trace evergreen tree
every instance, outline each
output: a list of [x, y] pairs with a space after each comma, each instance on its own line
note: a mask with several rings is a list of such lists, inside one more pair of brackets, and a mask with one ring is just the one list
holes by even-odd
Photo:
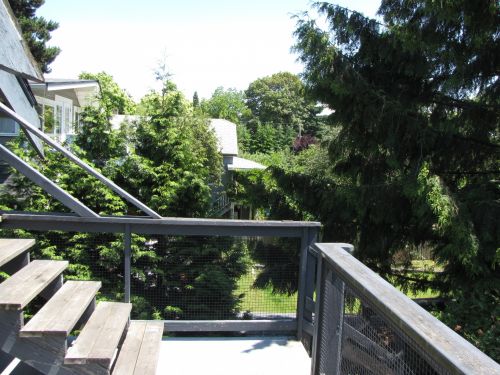
[[197, 91], [195, 91], [193, 95], [193, 98], [192, 103], [193, 107], [195, 110], [199, 108], [200, 104], [200, 103]]
[[[384, 25], [341, 7], [320, 2], [316, 6], [328, 23], [327, 30], [319, 28], [313, 20], [303, 19], [298, 22], [296, 50], [305, 66], [306, 84], [315, 99], [335, 108], [334, 119], [340, 126], [330, 145], [330, 160], [333, 173], [340, 178], [352, 199], [345, 208], [355, 207], [351, 220], [356, 223], [358, 256], [379, 272], [386, 275], [395, 273], [391, 267], [393, 254], [409, 246], [425, 244], [432, 247], [435, 258], [446, 270], [434, 281], [443, 293], [455, 298], [459, 307], [447, 315], [449, 324], [461, 327], [460, 332], [484, 349], [498, 348], [498, 326], [492, 319], [492, 311], [498, 311], [500, 285], [498, 248], [500, 228], [498, 173], [500, 86], [498, 74], [500, 67], [500, 7], [497, 1], [426, 1], [384, 0], [379, 10]], [[465, 322], [459, 312], [469, 310], [476, 305], [476, 313]], [[489, 353], [498, 358], [498, 351]], [[399, 274], [400, 281], [408, 275]]]
[[57, 22], [36, 16], [36, 11], [44, 4], [45, 0], [9, 0], [10, 6], [20, 25], [24, 38], [28, 45], [32, 54], [39, 65], [43, 73], [50, 73], [49, 65], [52, 63], [60, 52], [60, 48], [52, 46], [50, 47], [46, 45], [51, 38], [50, 33], [57, 29], [59, 25]]

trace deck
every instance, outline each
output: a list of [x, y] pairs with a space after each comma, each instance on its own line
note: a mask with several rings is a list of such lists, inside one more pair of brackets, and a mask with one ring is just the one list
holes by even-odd
[[222, 337], [208, 338], [165, 338], [161, 344], [157, 375], [196, 375], [200, 374], [207, 375], [273, 375], [277, 374], [298, 375], [310, 374], [311, 361], [301, 343], [294, 338], [282, 337], [255, 337], [233, 338]]

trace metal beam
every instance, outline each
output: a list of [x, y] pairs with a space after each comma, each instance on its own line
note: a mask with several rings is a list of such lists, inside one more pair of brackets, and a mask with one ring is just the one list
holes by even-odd
[[132, 204], [150, 216], [158, 219], [163, 217], [121, 188], [112, 181], [90, 166], [83, 161], [50, 137], [35, 127], [23, 118], [2, 103], [0, 103], [0, 110], [1, 110], [10, 117], [15, 120], [27, 131], [37, 136], [49, 145], [63, 154], [67, 158], [72, 161], [83, 169], [88, 173], [96, 178], [103, 183], [113, 191]]
[[35, 230], [55, 230], [89, 232], [105, 232], [124, 233], [126, 225], [130, 225], [131, 233], [161, 235], [223, 236], [236, 237], [256, 236], [269, 237], [301, 237], [305, 228], [310, 228], [314, 233], [321, 227], [319, 222], [267, 221], [204, 219], [172, 218], [154, 219], [142, 217], [112, 217], [82, 218], [70, 215], [60, 215], [4, 212], [0, 211], [2, 221], [0, 226], [3, 228]]
[[45, 191], [75, 213], [83, 217], [99, 217], [99, 215], [94, 212], [78, 200], [62, 189], [57, 185], [10, 151], [4, 146], [0, 144], [0, 158], [4, 159], [9, 164], [33, 182], [39, 186]]
[[183, 321], [177, 320], [164, 320], [164, 332], [260, 332], [269, 331], [282, 333], [286, 332], [291, 334], [296, 332], [297, 327], [297, 323], [295, 319], [285, 319], [281, 320], [187, 320]]

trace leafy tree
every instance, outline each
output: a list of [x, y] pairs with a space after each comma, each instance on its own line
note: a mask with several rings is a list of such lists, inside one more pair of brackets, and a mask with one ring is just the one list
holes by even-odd
[[201, 107], [204, 113], [208, 115], [210, 118], [219, 119], [225, 119], [237, 124], [243, 124], [251, 114], [245, 103], [245, 96], [243, 92], [233, 89], [225, 89], [222, 87], [218, 87], [212, 95], [210, 99], [201, 101]]
[[[446, 268], [434, 283], [442, 292], [458, 300], [446, 320], [452, 327], [460, 326], [465, 337], [475, 336], [493, 356], [492, 341], [482, 341], [477, 330], [473, 333], [460, 312], [475, 304], [481, 307], [480, 330], [485, 338], [497, 337], [493, 342], [498, 348], [498, 325], [488, 318], [497, 304], [500, 287], [498, 242], [500, 208], [498, 204], [499, 94], [500, 43], [498, 39], [500, 14], [498, 1], [475, 2], [463, 1], [443, 2], [384, 0], [378, 10], [384, 21], [383, 25], [344, 8], [326, 3], [317, 3], [316, 8], [327, 20], [328, 30], [321, 29], [310, 19], [299, 20], [296, 34], [298, 41], [296, 48], [305, 67], [306, 84], [314, 98], [336, 109], [334, 118], [341, 128], [330, 144], [331, 170], [347, 183], [353, 200], [349, 201], [355, 209], [351, 221], [356, 223], [358, 235], [355, 239], [359, 257], [384, 275], [394, 273], [391, 267], [393, 255], [408, 245], [425, 244], [432, 246], [434, 255]], [[406, 275], [398, 274], [399, 280], [404, 280]]]
[[304, 85], [297, 75], [287, 72], [281, 72], [270, 76], [258, 79], [250, 84], [248, 88], [245, 92], [247, 106], [249, 107], [254, 117], [261, 123], [275, 124], [273, 126], [280, 126], [285, 129], [290, 129], [295, 132], [294, 136], [316, 129], [318, 121], [316, 115], [318, 111], [314, 102], [307, 98]]
[[94, 73], [82, 72], [79, 76], [80, 79], [97, 80], [100, 86], [100, 96], [99, 105], [105, 112], [108, 117], [114, 114], [134, 114], [136, 105], [130, 95], [116, 83], [111, 75], [105, 72]]
[[51, 38], [50, 33], [57, 29], [59, 25], [57, 22], [36, 16], [36, 10], [44, 4], [45, 0], [9, 0], [10, 6], [20, 25], [24, 39], [27, 43], [33, 56], [38, 63], [43, 73], [50, 73], [49, 65], [52, 63], [60, 52], [60, 48], [46, 45]]

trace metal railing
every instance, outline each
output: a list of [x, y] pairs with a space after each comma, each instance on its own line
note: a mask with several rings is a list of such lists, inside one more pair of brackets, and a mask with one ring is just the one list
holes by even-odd
[[315, 288], [305, 297], [313, 302], [314, 313], [305, 316], [307, 325], [312, 320], [312, 328], [309, 332], [313, 375], [356, 374], [362, 375], [381, 374], [500, 374], [500, 367], [497, 363], [415, 303], [357, 260], [340, 244], [315, 244], [308, 250], [308, 259], [315, 269]]
[[[156, 219], [140, 217], [80, 217], [72, 215], [63, 215], [2, 212], [0, 229], [22, 229], [40, 237], [46, 248], [54, 248], [53, 253], [62, 258], [70, 246], [69, 255], [82, 248], [87, 260], [78, 262], [89, 268], [88, 274], [103, 281], [102, 298], [114, 298], [121, 295], [126, 302], [134, 302], [133, 319], [163, 319], [167, 331], [268, 331], [296, 333], [300, 314], [304, 311], [303, 285], [299, 282], [306, 279], [300, 273], [307, 271], [300, 261], [316, 240], [320, 225], [316, 222], [265, 221], [171, 218]], [[272, 263], [277, 264], [283, 278], [279, 282], [293, 284], [285, 291], [274, 285], [263, 285], [256, 287], [258, 276], [264, 274], [273, 275]], [[155, 259], [144, 264], [137, 258], [140, 253]], [[148, 264], [154, 264], [155, 270], [148, 270]], [[286, 293], [298, 289], [298, 294]], [[287, 269], [283, 275], [283, 264]]]

